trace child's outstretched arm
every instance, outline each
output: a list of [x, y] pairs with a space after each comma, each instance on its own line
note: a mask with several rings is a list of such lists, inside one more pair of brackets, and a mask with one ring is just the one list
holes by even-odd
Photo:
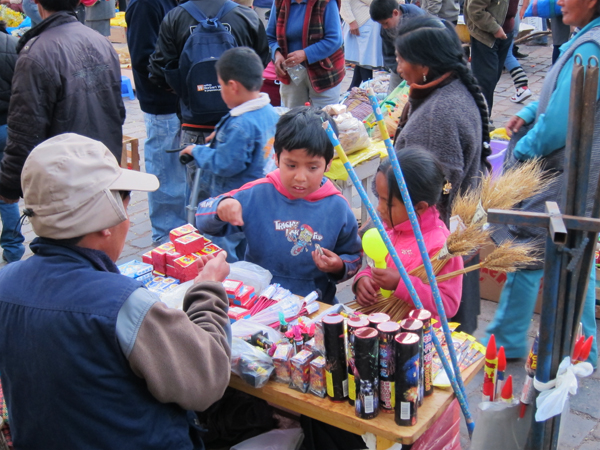
[[236, 199], [230, 196], [223, 195], [218, 197], [208, 199], [199, 203], [196, 215], [196, 226], [200, 232], [209, 234], [215, 236], [223, 236], [238, 232], [243, 231], [243, 209], [241, 203]]

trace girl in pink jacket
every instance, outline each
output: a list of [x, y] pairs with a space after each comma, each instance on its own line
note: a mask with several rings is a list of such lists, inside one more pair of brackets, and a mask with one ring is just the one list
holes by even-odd
[[[405, 148], [396, 153], [415, 209], [428, 253], [431, 259], [443, 246], [450, 232], [440, 217], [435, 205], [439, 202], [445, 185], [446, 178], [441, 164], [433, 154], [425, 150], [410, 148]], [[375, 177], [375, 193], [379, 200], [377, 209], [392, 243], [408, 273], [423, 263], [414, 234], [389, 159], [385, 158], [382, 162]], [[409, 293], [389, 254], [386, 258], [387, 269], [367, 268], [356, 275], [353, 287], [358, 304], [367, 305], [375, 303], [380, 288], [392, 291], [399, 300], [412, 303]], [[460, 302], [462, 290], [462, 274], [438, 284], [447, 317], [453, 317], [457, 312]], [[409, 276], [424, 307], [437, 317], [436, 309], [431, 287], [416, 276]], [[448, 261], [438, 275], [442, 275], [463, 268], [462, 257], [454, 257]]]

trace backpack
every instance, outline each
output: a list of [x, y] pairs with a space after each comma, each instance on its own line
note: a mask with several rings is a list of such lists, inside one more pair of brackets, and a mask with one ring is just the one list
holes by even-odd
[[189, 122], [196, 125], [215, 125], [229, 110], [222, 99], [220, 94], [221, 88], [218, 82], [215, 66], [220, 56], [228, 49], [238, 47], [235, 38], [221, 22], [221, 18], [238, 6], [234, 1], [227, 0], [220, 10], [213, 18], [208, 18], [191, 0], [180, 6], [199, 22], [185, 43], [178, 62], [178, 67], [172, 67], [177, 62], [169, 63], [165, 69], [165, 79], [180, 98], [181, 114], [184, 122]]

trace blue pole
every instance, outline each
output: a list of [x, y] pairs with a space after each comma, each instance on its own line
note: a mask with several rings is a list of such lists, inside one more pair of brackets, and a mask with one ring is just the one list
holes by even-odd
[[[429, 255], [425, 244], [416, 213], [415, 212], [395, 150], [389, 138], [379, 105], [372, 88], [367, 89], [369, 99], [379, 126], [380, 132], [385, 142], [392, 168], [399, 186], [403, 201], [409, 217], [410, 222], [412, 226], [432, 291], [438, 314], [439, 315], [446, 340], [449, 344], [452, 342], [451, 331], [448, 325], [447, 318]], [[456, 376], [457, 381], [460, 387], [462, 392], [466, 392], [460, 372], [456, 352], [453, 345], [448, 345], [450, 356]]]
[[[370, 201], [366, 192], [350, 163], [336, 135], [328, 121], [324, 121], [323, 126], [339, 157], [348, 173], [350, 178], [358, 192], [361, 199], [367, 209], [370, 216], [377, 228], [399, 272], [401, 277], [407, 288], [415, 307], [423, 310], [423, 304], [422, 304], [406, 270], [403, 265], [379, 217]], [[434, 344], [449, 380], [456, 395], [466, 420], [469, 433], [472, 436], [475, 424], [470, 413], [464, 389], [457, 382], [456, 377], [451, 367], [446, 358], [441, 345], [435, 333], [432, 334]], [[453, 349], [452, 340], [447, 338], [448, 347]], [[457, 371], [459, 377], [461, 371]]]

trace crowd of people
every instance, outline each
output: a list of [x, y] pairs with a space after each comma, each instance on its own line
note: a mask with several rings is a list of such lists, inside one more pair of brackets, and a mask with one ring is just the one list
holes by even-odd
[[[145, 174], [120, 168], [125, 113], [118, 55], [106, 38], [115, 0], [84, 3], [84, 18], [79, 0], [36, 0], [30, 29], [18, 41], [0, 27], [0, 205], [3, 257], [10, 264], [0, 271], [0, 374], [16, 448], [111, 448], [121, 445], [143, 448], [203, 448], [194, 411], [203, 411], [222, 396], [229, 380], [231, 336], [223, 281], [229, 272], [228, 263], [244, 259], [270, 270], [274, 281], [302, 296], [318, 288], [325, 303], [336, 303], [336, 284], [351, 279], [358, 304], [376, 303], [380, 289], [391, 290], [400, 301], [413, 302], [390, 256], [386, 268], [362, 268], [362, 253], [357, 221], [348, 202], [325, 176], [335, 152], [322, 124], [328, 120], [337, 133], [336, 124], [322, 108], [339, 102], [347, 62], [355, 64], [351, 88], [372, 77], [374, 69], [390, 70], [390, 92], [403, 80], [411, 88], [393, 140], [430, 257], [442, 249], [448, 234], [452, 202], [459, 193], [475, 187], [489, 170], [491, 118], [495, 87], [505, 66], [514, 81], [517, 104], [532, 95], [525, 71], [512, 55], [521, 11], [518, 0], [428, 0], [404, 4], [394, 0], [283, 0], [247, 2], [224, 0], [130, 0], [125, 15], [133, 74], [147, 135], [144, 146]], [[513, 167], [533, 158], [541, 158], [547, 171], [560, 174], [553, 188], [519, 205], [523, 210], [542, 211], [546, 201], [560, 201], [564, 191], [562, 177], [571, 77], [575, 51], [586, 59], [600, 56], [600, 0], [558, 0], [563, 12], [560, 24], [574, 28], [575, 36], [560, 47], [537, 101], [527, 104], [506, 126], [512, 136], [504, 167]], [[135, 280], [120, 276], [116, 265], [127, 237], [130, 190], [148, 192], [153, 244], [168, 242], [170, 230], [186, 223], [191, 177], [200, 178], [195, 226], [227, 251], [200, 260], [201, 271], [185, 297], [183, 311], [169, 309]], [[526, 336], [544, 270], [534, 266], [509, 274], [494, 320], [487, 329], [510, 358], [523, 358], [528, 350]], [[378, 200], [377, 210], [405, 267], [410, 270], [421, 261], [401, 195], [386, 157], [377, 171], [373, 188]], [[476, 330], [480, 303], [478, 271], [439, 283], [445, 310], [467, 333]], [[281, 84], [281, 100], [286, 112], [278, 114], [262, 89], [263, 71], [271, 63]], [[539, 229], [509, 226], [495, 228], [494, 239], [544, 242]], [[582, 321], [585, 336], [595, 336], [595, 274], [592, 270]], [[18, 199], [37, 236], [31, 245], [34, 256], [18, 263], [24, 252]], [[455, 29], [461, 8], [471, 36], [469, 61]], [[417, 277], [410, 277], [426, 309], [436, 312], [430, 288]], [[452, 258], [441, 274], [480, 263], [478, 256]], [[600, 166], [600, 139], [594, 139], [592, 167]], [[597, 367], [596, 339], [588, 361]], [[597, 184], [599, 170], [591, 170], [590, 187]]]

